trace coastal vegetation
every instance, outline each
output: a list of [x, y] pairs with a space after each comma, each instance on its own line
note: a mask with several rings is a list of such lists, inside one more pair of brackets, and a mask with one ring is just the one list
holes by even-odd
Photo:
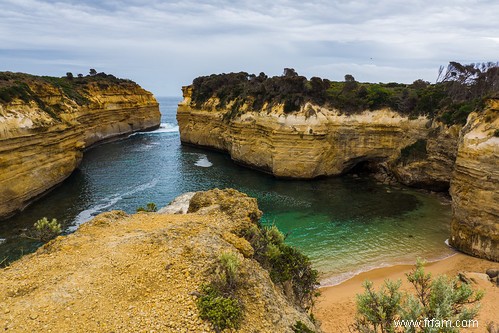
[[94, 70], [88, 75], [84, 76], [80, 73], [76, 78], [69, 71], [64, 77], [38, 76], [22, 73], [4, 72], [0, 72], [0, 103], [6, 104], [18, 99], [25, 103], [35, 102], [40, 108], [52, 116], [53, 118], [58, 119], [58, 113], [61, 112], [62, 106], [58, 105], [49, 105], [41, 99], [41, 94], [37, 91], [38, 87], [47, 84], [58, 90], [63, 95], [72, 100], [77, 104], [81, 106], [90, 104], [90, 100], [88, 99], [89, 91], [91, 85], [97, 85], [99, 89], [103, 90], [113, 86], [118, 86], [137, 85], [131, 80], [118, 78], [113, 75], [102, 72], [98, 73]]
[[[444, 276], [439, 276], [433, 279], [430, 273], [425, 273], [423, 261], [418, 260], [415, 267], [410, 273], [406, 274], [408, 282], [412, 285], [415, 291], [413, 295], [400, 291], [401, 281], [386, 281], [379, 291], [374, 290], [372, 282], [368, 281], [364, 283], [365, 292], [357, 296], [357, 319], [350, 329], [354, 332], [366, 333], [425, 332], [459, 332], [459, 328], [453, 323], [472, 320], [477, 316], [479, 308], [479, 302], [484, 296], [483, 292], [473, 290], [469, 284], [460, 282], [458, 278], [450, 279]], [[418, 323], [421, 325], [409, 325], [405, 327], [403, 323]], [[452, 323], [443, 327], [439, 323]]]
[[319, 285], [318, 276], [318, 271], [313, 269], [309, 258], [305, 255], [295, 248], [285, 243], [285, 236], [273, 225], [269, 227], [260, 225], [256, 226], [255, 225], [243, 231], [241, 236], [247, 239], [255, 250], [254, 257], [263, 267], [269, 271], [271, 278], [273, 282], [291, 290], [295, 303], [305, 309], [310, 310], [313, 306], [315, 297], [318, 296], [317, 289]]
[[157, 205], [153, 202], [148, 202], [145, 207], [141, 206], [136, 209], [136, 212], [156, 212], [158, 210]]
[[241, 281], [239, 277], [239, 270], [240, 262], [236, 254], [232, 252], [224, 252], [219, 257], [219, 262], [212, 281], [201, 286], [201, 294], [197, 301], [197, 305], [200, 313], [200, 318], [210, 321], [217, 332], [228, 328], [237, 329], [243, 316], [243, 309], [241, 300], [236, 295], [237, 290], [241, 285]]
[[42, 242], [47, 242], [62, 233], [62, 229], [61, 224], [59, 224], [55, 218], [49, 221], [46, 217], [44, 217], [33, 224], [33, 228], [27, 232], [29, 233], [27, 237], [38, 240]]
[[241, 113], [243, 109], [256, 111], [269, 110], [273, 105], [282, 104], [285, 113], [297, 112], [307, 102], [336, 109], [343, 113], [349, 114], [388, 107], [400, 113], [413, 118], [423, 115], [438, 119], [447, 124], [464, 124], [469, 113], [482, 108], [485, 99], [499, 96], [499, 63], [488, 62], [465, 65], [455, 62], [450, 62], [447, 68], [441, 67], [435, 84], [421, 80], [416, 80], [412, 84], [390, 83], [369, 83], [357, 82], [352, 75], [347, 74], [344, 81], [333, 81], [316, 77], [309, 79], [299, 75], [294, 69], [286, 68], [281, 76], [269, 77], [263, 73], [257, 75], [244, 72], [224, 74], [215, 74], [194, 79], [192, 101], [198, 108], [211, 98], [219, 99], [218, 108], [230, 108], [224, 118], [227, 121]]

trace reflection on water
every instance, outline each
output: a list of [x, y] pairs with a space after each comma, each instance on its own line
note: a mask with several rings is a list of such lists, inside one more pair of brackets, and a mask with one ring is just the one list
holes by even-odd
[[288, 235], [287, 242], [300, 248], [311, 257], [315, 266], [324, 273], [325, 282], [333, 283], [359, 270], [401, 262], [413, 262], [417, 256], [435, 258], [451, 253], [444, 243], [447, 236], [450, 217], [450, 206], [429, 195], [406, 188], [380, 185], [368, 179], [347, 177], [302, 181], [278, 180], [269, 175], [235, 165], [228, 155], [189, 146], [181, 146], [175, 116], [176, 105], [179, 99], [159, 99], [163, 115], [161, 127], [157, 131], [131, 135], [127, 139], [98, 146], [86, 152], [81, 166], [62, 185], [15, 217], [0, 223], [0, 244], [0, 261], [6, 256], [13, 258], [33, 250], [40, 244], [19, 237], [20, 230], [30, 226], [41, 217], [56, 218], [65, 225], [68, 232], [98, 213], [118, 208], [131, 213], [138, 207], [154, 201], [159, 208], [184, 192], [230, 187], [235, 188], [257, 198], [264, 213], [263, 222], [267, 224], [274, 223]]

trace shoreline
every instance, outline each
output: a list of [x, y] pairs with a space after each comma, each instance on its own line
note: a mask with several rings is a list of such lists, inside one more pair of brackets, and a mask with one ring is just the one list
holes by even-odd
[[[348, 327], [354, 320], [356, 312], [356, 295], [363, 292], [362, 282], [366, 280], [372, 281], [377, 291], [386, 279], [395, 280], [402, 279], [402, 290], [411, 290], [409, 284], [405, 278], [405, 274], [411, 271], [415, 265], [393, 265], [395, 266], [381, 267], [360, 273], [334, 286], [321, 286], [319, 289], [321, 293], [314, 309], [314, 315], [322, 324], [323, 333], [334, 332], [349, 332]], [[448, 276], [456, 276], [458, 272], [475, 272], [484, 273], [487, 268], [499, 269], [499, 263], [469, 256], [459, 251], [447, 258], [426, 263], [425, 272], [431, 272], [433, 276], [444, 274]], [[486, 326], [492, 321], [498, 322], [496, 307], [499, 302], [499, 288], [488, 282], [484, 281], [476, 286], [480, 289], [484, 289], [486, 293], [481, 303], [481, 309], [477, 318], [481, 324], [478, 329], [463, 330], [463, 332], [486, 332]]]
[[[336, 275], [332, 275], [321, 279], [320, 284], [320, 289], [325, 288], [334, 287], [342, 284], [360, 275], [364, 274], [369, 275], [369, 272], [378, 270], [389, 269], [393, 267], [413, 267], [415, 263], [415, 259], [413, 263], [406, 262], [395, 262], [385, 263], [375, 266], [370, 266], [356, 270], [342, 273]], [[440, 257], [429, 259], [424, 258], [426, 263], [425, 267], [433, 263], [448, 259], [460, 253], [456, 250], [450, 247], [454, 252]]]

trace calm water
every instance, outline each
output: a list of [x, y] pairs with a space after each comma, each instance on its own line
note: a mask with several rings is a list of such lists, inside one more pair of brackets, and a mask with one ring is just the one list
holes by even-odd
[[264, 213], [264, 223], [274, 223], [288, 236], [287, 241], [302, 250], [312, 258], [314, 264], [323, 274], [324, 283], [332, 284], [357, 272], [380, 266], [413, 262], [418, 255], [431, 260], [450, 255], [452, 251], [443, 243], [447, 237], [451, 212], [450, 206], [433, 196], [405, 188], [380, 185], [366, 178], [343, 177], [308, 181], [288, 181], [275, 179], [271, 176], [235, 165], [226, 154], [181, 145], [175, 118], [176, 106], [180, 98], [159, 98], [163, 115], [161, 128], [153, 132], [135, 134], [126, 139], [95, 147], [86, 153], [81, 166], [61, 186], [14, 218], [0, 223], [0, 262], [6, 257], [14, 258], [31, 251], [39, 244], [20, 237], [20, 232], [42, 217], [56, 218], [66, 226], [66, 231], [70, 232], [96, 214], [113, 209], [120, 209], [132, 213], [138, 207], [154, 201], [160, 208], [183, 192], [232, 187], [257, 198]]

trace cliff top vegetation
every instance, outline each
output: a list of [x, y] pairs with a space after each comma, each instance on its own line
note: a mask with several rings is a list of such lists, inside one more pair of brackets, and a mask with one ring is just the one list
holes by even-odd
[[335, 108], [347, 114], [388, 107], [402, 114], [412, 117], [423, 115], [438, 119], [448, 124], [464, 124], [469, 113], [482, 108], [485, 99], [499, 97], [499, 63], [488, 62], [465, 65], [451, 61], [446, 68], [441, 67], [435, 84], [421, 80], [416, 80], [412, 84], [390, 83], [364, 83], [356, 81], [352, 75], [347, 74], [344, 81], [333, 81], [316, 77], [309, 79], [296, 73], [295, 69], [285, 68], [282, 76], [267, 77], [263, 72], [257, 75], [244, 72], [224, 74], [216, 74], [196, 78], [193, 82], [193, 90], [192, 101], [197, 107], [201, 107], [209, 99], [214, 97], [220, 100], [218, 107], [224, 108], [231, 103], [231, 109], [226, 119], [237, 116], [241, 111], [241, 105], [249, 105], [252, 110], [259, 111], [277, 104], [283, 104], [285, 113], [298, 112], [305, 103], [311, 102], [317, 105]]
[[0, 104], [6, 104], [18, 99], [27, 103], [33, 101], [37, 102], [43, 110], [45, 105], [41, 98], [41, 94], [36, 88], [47, 84], [60, 91], [62, 95], [73, 100], [79, 105], [84, 105], [90, 103], [87, 97], [90, 86], [97, 85], [99, 89], [104, 90], [111, 86], [135, 87], [139, 85], [129, 79], [121, 79], [109, 74], [103, 73], [97, 73], [95, 69], [91, 69], [88, 75], [79, 74], [75, 77], [72, 73], [68, 72], [64, 77], [38, 76], [22, 73], [4, 72], [0, 72]]

